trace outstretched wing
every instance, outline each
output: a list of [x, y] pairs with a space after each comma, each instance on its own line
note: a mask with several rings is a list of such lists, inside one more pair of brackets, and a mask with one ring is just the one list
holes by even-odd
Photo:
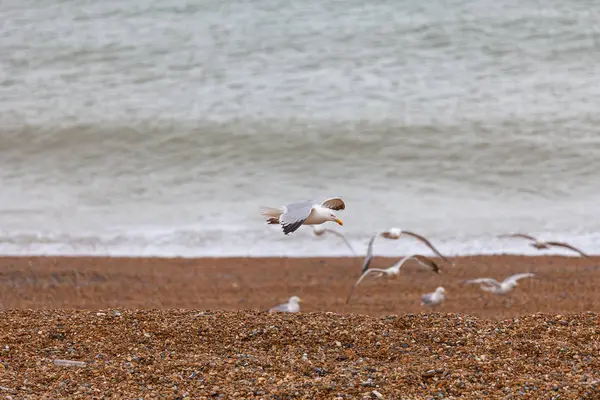
[[439, 266], [432, 260], [429, 258], [425, 256], [421, 255], [413, 255], [412, 258], [413, 258], [417, 261], [423, 266], [429, 268], [435, 273], [439, 274], [440, 272]]
[[333, 229], [326, 228], [322, 231], [325, 232], [327, 232], [335, 235], [341, 238], [353, 254], [354, 255], [356, 255], [356, 253], [351, 245], [347, 239], [342, 233], [337, 231]]
[[365, 277], [371, 273], [376, 272], [384, 272], [383, 270], [379, 269], [372, 269], [370, 270], [366, 270], [352, 287], [348, 297], [346, 301], [346, 304], [348, 304], [351, 297], [354, 291], [354, 290], [358, 285]]
[[419, 240], [425, 244], [436, 254], [444, 260], [444, 261], [449, 262], [449, 260], [436, 249], [431, 243], [431, 242], [424, 237], [415, 233], [407, 231], [402, 231], [402, 233], [412, 236]]
[[534, 237], [526, 234], [518, 233], [514, 233], [512, 234], [504, 234], [497, 236], [500, 238], [522, 238], [534, 241], [536, 241], [538, 240]]
[[279, 218], [279, 221], [282, 226], [284, 234], [287, 235], [297, 230], [301, 226], [311, 213], [314, 203], [315, 202], [309, 201], [293, 203], [284, 206], [284, 211]]
[[367, 253], [363, 262], [361, 273], [362, 274], [367, 270], [369, 266], [373, 256], [372, 257], [373, 244], [378, 234], [374, 234], [371, 238], [368, 244], [367, 251]]
[[343, 200], [339, 197], [334, 197], [324, 200], [321, 205], [324, 207], [337, 211], [346, 209], [345, 208], [345, 204]]
[[469, 284], [484, 284], [490, 286], [495, 286], [500, 287], [500, 283], [494, 279], [490, 278], [478, 278], [480, 279], [476, 279], [464, 281], [464, 283]]
[[419, 263], [421, 265], [427, 268], [432, 269], [434, 273], [439, 273], [439, 268], [437, 264], [427, 257], [420, 255], [416, 254], [412, 254], [403, 258], [396, 263], [392, 266], [388, 268], [388, 271], [398, 273], [402, 266], [407, 262], [412, 259]]
[[550, 241], [545, 243], [548, 245], [567, 248], [577, 252], [581, 255], [589, 258], [589, 255], [588, 255], [582, 251], [567, 243], [561, 242]]
[[517, 274], [510, 276], [504, 280], [504, 282], [508, 282], [512, 281], [515, 282], [521, 279], [535, 276], [535, 274], [533, 273], [521, 273]]

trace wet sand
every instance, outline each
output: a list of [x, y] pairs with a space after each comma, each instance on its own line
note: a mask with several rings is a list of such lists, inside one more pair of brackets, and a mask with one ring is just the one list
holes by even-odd
[[[447, 292], [447, 301], [435, 311], [462, 313], [493, 319], [542, 312], [562, 313], [599, 310], [600, 302], [600, 257], [588, 259], [576, 257], [548, 256], [532, 257], [508, 256], [479, 256], [454, 258], [455, 266], [450, 266], [437, 259], [442, 271], [438, 276], [407, 262], [398, 278], [366, 278], [357, 288], [349, 304], [345, 304], [351, 287], [360, 274], [362, 259], [356, 258], [218, 258], [184, 259], [84, 257], [0, 257], [0, 306], [6, 309], [45, 309], [156, 308], [166, 309], [181, 308], [209, 310], [265, 310], [274, 305], [286, 301], [289, 296], [298, 295], [303, 299], [302, 311], [368, 314], [374, 316], [405, 313], [428, 312], [420, 304], [421, 295], [443, 285]], [[517, 288], [507, 296], [495, 296], [482, 292], [477, 285], [463, 286], [462, 280], [480, 277], [492, 277], [499, 280], [518, 272], [536, 272], [536, 278], [521, 280]], [[397, 260], [376, 257], [370, 267], [387, 267]]]

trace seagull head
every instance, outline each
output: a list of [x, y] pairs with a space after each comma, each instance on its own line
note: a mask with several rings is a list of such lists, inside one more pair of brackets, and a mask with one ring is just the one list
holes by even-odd
[[329, 210], [328, 216], [328, 220], [334, 222], [338, 223], [339, 225], [343, 226], [343, 222], [338, 218], [334, 212], [330, 211]]
[[445, 293], [445, 288], [440, 286], [441, 287], [437, 287], [435, 291], [436, 293], [443, 294]]
[[298, 296], [294, 296], [290, 297], [288, 302], [291, 304], [298, 304], [302, 301], [301, 300]]
[[393, 227], [385, 231], [380, 234], [385, 238], [392, 239], [398, 239], [402, 233], [402, 231], [401, 229], [396, 227]]

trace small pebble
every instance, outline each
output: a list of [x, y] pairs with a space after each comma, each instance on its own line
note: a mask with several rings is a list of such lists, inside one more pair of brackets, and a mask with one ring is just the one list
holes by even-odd
[[60, 359], [56, 359], [52, 362], [57, 366], [66, 366], [85, 367], [87, 364], [85, 362], [69, 360]]
[[374, 390], [371, 392], [376, 398], [380, 399], [384, 399], [384, 397], [381, 393], [376, 390]]

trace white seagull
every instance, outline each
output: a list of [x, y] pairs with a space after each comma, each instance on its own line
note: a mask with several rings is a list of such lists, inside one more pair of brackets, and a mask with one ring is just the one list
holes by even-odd
[[412, 259], [416, 261], [421, 265], [431, 270], [436, 273], [439, 273], [439, 267], [434, 261], [427, 257], [422, 255], [415, 254], [409, 256], [402, 259], [392, 266], [386, 269], [380, 269], [374, 268], [365, 270], [361, 276], [357, 281], [352, 287], [351, 291], [347, 299], [346, 304], [348, 304], [354, 290], [358, 285], [367, 275], [372, 274], [377, 274], [378, 277], [384, 275], [386, 275], [390, 277], [398, 275], [402, 266], [408, 261]]
[[566, 248], [574, 251], [585, 257], [589, 257], [589, 255], [569, 244], [564, 242], [550, 241], [542, 241], [532, 236], [526, 234], [518, 233], [514, 233], [512, 234], [505, 234], [497, 236], [500, 238], [523, 238], [531, 241], [530, 245], [535, 248], [539, 250], [548, 249], [552, 246]]
[[353, 254], [354, 255], [356, 255], [356, 253], [351, 245], [345, 236], [341, 233], [335, 230], [327, 228], [323, 228], [322, 226], [318, 226], [314, 225], [313, 228], [313, 233], [318, 237], [322, 236], [326, 233], [330, 233], [335, 235], [341, 238]]
[[506, 294], [516, 287], [518, 284], [518, 280], [525, 278], [532, 277], [536, 275], [533, 273], [521, 273], [510, 276], [503, 281], [499, 282], [494, 279], [490, 278], [482, 278], [471, 280], [466, 281], [463, 283], [472, 284], [480, 284], [480, 288], [485, 291], [495, 294], [502, 295]]
[[287, 235], [295, 231], [302, 225], [317, 225], [329, 221], [333, 221], [343, 226], [343, 223], [336, 215], [333, 211], [344, 210], [346, 205], [340, 197], [334, 197], [325, 200], [321, 204], [317, 204], [313, 201], [307, 201], [287, 204], [279, 208], [265, 207], [260, 208], [261, 215], [266, 216], [268, 224], [281, 224], [284, 234]]
[[290, 297], [287, 303], [284, 303], [276, 306], [270, 309], [269, 308], [269, 313], [278, 312], [283, 312], [296, 313], [300, 311], [300, 307], [299, 302], [300, 304], [301, 300], [298, 296], [293, 296], [291, 297]]
[[421, 299], [421, 306], [435, 306], [440, 304], [445, 301], [445, 288], [441, 287], [437, 287], [435, 291], [431, 293], [424, 294]]
[[426, 245], [436, 254], [444, 260], [444, 261], [449, 262], [449, 260], [435, 248], [429, 240], [422, 236], [410, 231], [402, 230], [399, 228], [393, 227], [381, 233], [381, 236], [387, 239], [391, 239], [398, 240], [402, 235], [406, 235], [411, 236], [417, 239]]

